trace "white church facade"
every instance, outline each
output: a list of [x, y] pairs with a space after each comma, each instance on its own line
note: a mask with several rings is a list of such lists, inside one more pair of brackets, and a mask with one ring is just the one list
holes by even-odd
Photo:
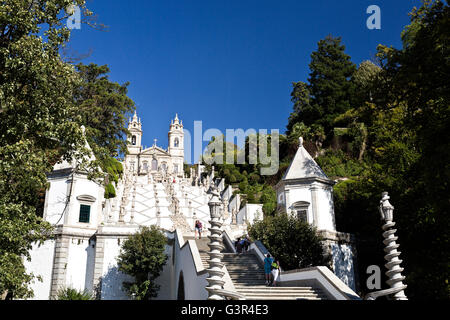
[[184, 151], [184, 134], [182, 121], [178, 120], [178, 114], [171, 122], [168, 134], [168, 149], [166, 150], [156, 145], [156, 140], [152, 147], [144, 149], [142, 146], [142, 126], [140, 118], [138, 119], [136, 112], [129, 123], [128, 129], [131, 133], [128, 139], [129, 145], [128, 150], [129, 154], [125, 157], [125, 164], [129, 171], [136, 174], [145, 174], [150, 173], [152, 177], [157, 175], [157, 173], [173, 175], [177, 177], [183, 177]]
[[[207, 285], [208, 267], [205, 250], [206, 244], [194, 240], [194, 222], [200, 219], [207, 235], [210, 217], [208, 202], [211, 197], [211, 187], [217, 188], [221, 196], [223, 217], [223, 240], [227, 251], [227, 259], [235, 259], [234, 239], [247, 233], [247, 224], [262, 218], [262, 205], [242, 205], [239, 194], [234, 194], [232, 186], [226, 186], [224, 179], [215, 177], [214, 166], [211, 173], [204, 172], [204, 166], [198, 164], [196, 170], [191, 169], [189, 177], [184, 173], [184, 140], [183, 125], [177, 115], [169, 125], [167, 150], [155, 145], [149, 148], [142, 148], [142, 124], [136, 113], [129, 122], [128, 152], [123, 161], [124, 173], [116, 187], [116, 198], [105, 199], [103, 186], [87, 178], [87, 174], [79, 170], [75, 161], [58, 163], [48, 177], [49, 187], [46, 193], [43, 218], [55, 226], [54, 238], [31, 250], [31, 261], [24, 261], [28, 272], [41, 276], [43, 281], [32, 284], [36, 299], [49, 299], [56, 296], [59, 289], [67, 287], [95, 292], [98, 299], [129, 299], [123, 288], [123, 283], [130, 277], [118, 271], [116, 259], [120, 252], [121, 243], [142, 226], [158, 225], [169, 239], [166, 248], [168, 260], [157, 282], [161, 286], [158, 299], [205, 299], [209, 296], [205, 289]], [[333, 270], [322, 267], [283, 273], [279, 283], [291, 286], [314, 286], [326, 297], [332, 299], [351, 299], [358, 297], [355, 293], [353, 248], [350, 236], [336, 232], [332, 193], [333, 182], [326, 177], [301, 144], [298, 151], [286, 174], [276, 187], [279, 209], [304, 219], [315, 226], [325, 237], [327, 245], [333, 255]], [[224, 289], [252, 298], [251, 294], [243, 289], [231, 266], [224, 266]], [[251, 245], [252, 253], [261, 262], [265, 249], [262, 244], [255, 243]], [[260, 292], [259, 284], [255, 283], [256, 292]]]

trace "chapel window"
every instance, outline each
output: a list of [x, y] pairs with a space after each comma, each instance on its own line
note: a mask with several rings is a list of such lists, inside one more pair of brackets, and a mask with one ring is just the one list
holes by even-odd
[[90, 209], [91, 207], [89, 205], [85, 205], [81, 204], [80, 207], [79, 218], [79, 222], [84, 223], [89, 223], [90, 219]]
[[152, 162], [152, 171], [157, 171], [158, 167], [158, 161], [155, 159], [153, 159]]
[[310, 203], [305, 201], [299, 201], [294, 204], [294, 210], [296, 214], [298, 219], [305, 222], [308, 222], [308, 217], [307, 219], [308, 214], [308, 210]]
[[136, 136], [133, 135], [132, 138], [132, 145], [136, 145]]
[[176, 138], [174, 140], [174, 147], [179, 147], [179, 140], [180, 139]]

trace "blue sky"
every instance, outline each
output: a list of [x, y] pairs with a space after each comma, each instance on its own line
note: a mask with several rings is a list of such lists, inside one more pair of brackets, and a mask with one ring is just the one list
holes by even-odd
[[[138, 113], [143, 122], [143, 144], [151, 146], [154, 138], [158, 139], [158, 146], [167, 147], [167, 132], [170, 121], [177, 112], [188, 130], [193, 134], [194, 121], [203, 120], [203, 129], [218, 128], [223, 132], [227, 129], [277, 129], [284, 133], [292, 106], [290, 96], [293, 81], [307, 81], [309, 71], [310, 55], [317, 47], [317, 42], [329, 34], [342, 37], [346, 50], [355, 64], [374, 57], [378, 43], [401, 47], [400, 33], [405, 25], [409, 24], [408, 12], [415, 6], [420, 6], [420, 0], [370, 1], [362, 0], [268, 1], [262, 0], [150, 1], [88, 0], [87, 5], [98, 17], [98, 21], [110, 27], [108, 32], [97, 31], [83, 24], [81, 30], [73, 30], [69, 49], [81, 54], [93, 51], [90, 56], [82, 60], [83, 63], [107, 64], [111, 70], [110, 79], [119, 83], [130, 82], [129, 96], [136, 102]], [[369, 30], [366, 26], [367, 15], [366, 10], [369, 5], [378, 5], [381, 9], [381, 30]]]

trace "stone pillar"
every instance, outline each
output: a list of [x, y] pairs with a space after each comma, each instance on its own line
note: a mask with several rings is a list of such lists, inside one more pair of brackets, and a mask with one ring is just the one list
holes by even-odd
[[70, 186], [67, 194], [68, 198], [70, 193], [70, 198], [67, 199], [67, 201], [69, 201], [68, 205], [64, 213], [64, 225], [70, 224], [69, 223], [69, 216], [75, 203], [76, 203], [75, 190], [76, 181], [75, 177], [75, 173], [73, 173], [71, 179]]
[[104, 253], [105, 243], [105, 238], [101, 236], [97, 235], [95, 245], [95, 253], [93, 283], [93, 287], [97, 299], [101, 299], [101, 293], [103, 270]]
[[112, 199], [111, 200], [111, 209], [108, 215], [107, 219], [107, 223], [110, 224], [113, 222], [113, 217], [115, 213], [116, 209], [117, 200], [118, 199], [114, 198]]
[[393, 222], [393, 211], [394, 207], [389, 203], [389, 197], [387, 192], [382, 193], [382, 199], [380, 202], [380, 212], [386, 223], [381, 227], [384, 230], [383, 234], [385, 247], [384, 251], [386, 252], [385, 259], [387, 262], [384, 266], [389, 270], [385, 273], [389, 278], [386, 282], [392, 289], [396, 289], [400, 290], [393, 295], [394, 300], [408, 300], [404, 292], [404, 287], [403, 281], [405, 278], [401, 273], [404, 269], [400, 267], [402, 260], [399, 259], [401, 252], [396, 250], [400, 247], [395, 241], [399, 238], [395, 236], [396, 229], [393, 229], [395, 222]]
[[209, 285], [205, 288], [208, 292], [208, 300], [224, 300], [224, 296], [219, 293], [218, 290], [222, 290], [225, 283], [223, 279], [224, 272], [222, 270], [224, 265], [221, 261], [224, 255], [220, 252], [224, 249], [222, 242], [222, 214], [220, 197], [217, 188], [213, 187], [212, 193], [212, 197], [208, 204], [210, 208], [210, 212], [211, 220], [210, 219], [211, 228], [209, 228], [210, 234], [208, 237], [211, 242], [207, 245], [210, 247], [209, 258], [209, 267], [207, 270], [210, 276], [206, 279]]
[[133, 187], [132, 205], [130, 220], [130, 223], [133, 224], [134, 222], [135, 208], [136, 192], [136, 186]]
[[388, 270], [385, 274], [390, 278], [386, 281], [390, 288], [390, 289], [383, 290], [372, 292], [366, 295], [365, 299], [370, 300], [374, 300], [382, 296], [391, 296], [395, 300], [407, 300], [407, 298], [404, 291], [408, 286], [402, 283], [405, 278], [401, 273], [404, 269], [400, 267], [402, 260], [399, 259], [401, 252], [397, 250], [399, 246], [395, 241], [399, 238], [395, 236], [396, 229], [391, 229], [396, 225], [393, 221], [393, 213], [394, 207], [389, 202], [390, 197], [389, 197], [387, 192], [383, 192], [381, 201], [380, 202], [379, 210], [382, 219], [386, 223], [382, 226], [384, 241], [386, 256], [384, 257], [387, 262], [385, 266]]
[[[118, 223], [123, 224], [124, 222], [125, 208], [122, 204], [120, 207], [119, 216]], [[124, 201], [123, 199], [122, 201]]]
[[285, 191], [285, 209], [287, 214], [289, 215], [290, 213], [290, 191], [291, 190], [287, 189]]
[[318, 204], [318, 200], [319, 198], [318, 193], [320, 189], [318, 186], [314, 185], [312, 185], [310, 189], [311, 193], [311, 202], [313, 217], [312, 225], [318, 228], [319, 226], [319, 221]]
[[53, 265], [51, 284], [50, 296], [51, 298], [56, 297], [58, 290], [65, 287], [66, 283], [66, 273], [68, 261], [68, 253], [69, 249], [70, 237], [60, 234], [62, 235], [57, 235], [55, 243], [55, 251]]
[[227, 198], [223, 198], [222, 201], [224, 210], [224, 214], [223, 215], [225, 220], [229, 217], [228, 200]]

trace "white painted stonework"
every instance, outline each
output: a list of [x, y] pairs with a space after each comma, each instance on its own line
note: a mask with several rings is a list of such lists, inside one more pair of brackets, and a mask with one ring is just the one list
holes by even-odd
[[[99, 297], [106, 300], [129, 299], [123, 288], [123, 281], [131, 281], [130, 277], [118, 271], [117, 260], [122, 242], [142, 226], [156, 225], [164, 230], [168, 238], [173, 240], [166, 247], [166, 253], [169, 257], [162, 273], [156, 282], [161, 286], [157, 299], [176, 299], [180, 275], [183, 271], [186, 293], [185, 298], [198, 299], [207, 298], [205, 273], [198, 276], [192, 260], [192, 250], [197, 250], [194, 243], [187, 247], [184, 242], [176, 249], [175, 230], [179, 230], [183, 235], [193, 236], [195, 220], [201, 220], [206, 236], [210, 218], [208, 203], [210, 197], [208, 193], [209, 185], [217, 183], [220, 191], [225, 191], [224, 179], [215, 181], [212, 174], [205, 179], [203, 172], [205, 166], [199, 165], [196, 172], [192, 170], [190, 179], [185, 177], [183, 167], [184, 156], [182, 123], [176, 116], [169, 126], [169, 148], [165, 150], [155, 145], [144, 150], [141, 145], [142, 133], [140, 120], [136, 114], [130, 121], [129, 153], [123, 161], [124, 173], [116, 187], [116, 197], [112, 199], [104, 199], [104, 187], [88, 179], [86, 174], [77, 170], [76, 161], [57, 163], [52, 173], [48, 175], [49, 187], [46, 194], [44, 219], [56, 226], [56, 240], [47, 241], [40, 247], [35, 246], [31, 251], [32, 260], [25, 263], [27, 270], [43, 277], [43, 282], [36, 282], [32, 285], [35, 295], [34, 299], [48, 299], [55, 295], [59, 289], [66, 287], [97, 292]], [[227, 189], [224, 199], [232, 200], [232, 189]], [[241, 227], [234, 225], [230, 230], [237, 230], [242, 233]], [[82, 217], [82, 212], [88, 208], [88, 216]], [[231, 214], [226, 225], [230, 228]], [[150, 166], [152, 160], [158, 166]]]
[[[49, 240], [39, 247], [35, 246], [31, 251], [31, 262], [26, 261], [25, 265], [28, 271], [42, 276], [43, 282], [35, 282], [32, 286], [36, 299], [51, 299], [62, 288], [69, 287], [96, 293], [98, 298], [108, 300], [129, 299], [123, 288], [123, 281], [131, 281], [130, 277], [118, 271], [117, 260], [122, 243], [141, 226], [157, 225], [164, 231], [170, 242], [166, 245], [167, 262], [157, 282], [161, 287], [157, 299], [178, 299], [182, 290], [184, 299], [205, 299], [209, 296], [205, 289], [207, 273], [203, 266], [195, 241], [182, 239], [194, 236], [194, 224], [196, 220], [202, 221], [204, 237], [208, 234], [210, 216], [208, 203], [210, 199], [209, 188], [213, 183], [220, 191], [224, 213], [223, 228], [231, 241], [246, 233], [246, 224], [263, 219], [262, 204], [248, 204], [242, 207], [239, 194], [233, 195], [232, 186], [225, 186], [225, 179], [215, 179], [214, 171], [208, 176], [204, 171], [204, 166], [198, 165], [197, 170], [191, 169], [189, 179], [185, 176], [183, 168], [184, 152], [184, 139], [182, 122], [176, 116], [169, 126], [169, 147], [166, 151], [155, 144], [147, 149], [141, 147], [142, 135], [141, 122], [135, 113], [129, 124], [130, 136], [129, 153], [123, 161], [124, 172], [116, 187], [116, 198], [105, 200], [103, 186], [88, 179], [86, 174], [78, 170], [75, 161], [56, 164], [48, 179], [50, 186], [46, 194], [43, 218], [55, 226], [55, 240]], [[294, 165], [288, 175], [289, 179], [284, 178], [277, 186], [278, 206], [291, 214], [296, 214], [298, 201], [306, 202], [307, 221], [321, 229], [336, 232], [332, 196], [332, 182], [325, 177], [295, 177], [298, 167]], [[353, 269], [351, 247], [340, 248], [332, 245], [338, 276], [346, 279], [351, 286]], [[232, 288], [231, 280], [226, 272], [227, 288]], [[299, 157], [308, 157], [302, 149]]]
[[237, 224], [241, 225], [250, 224], [250, 225], [254, 223], [263, 219], [263, 209], [262, 211], [263, 205], [261, 204], [247, 204], [238, 212], [237, 217]]

